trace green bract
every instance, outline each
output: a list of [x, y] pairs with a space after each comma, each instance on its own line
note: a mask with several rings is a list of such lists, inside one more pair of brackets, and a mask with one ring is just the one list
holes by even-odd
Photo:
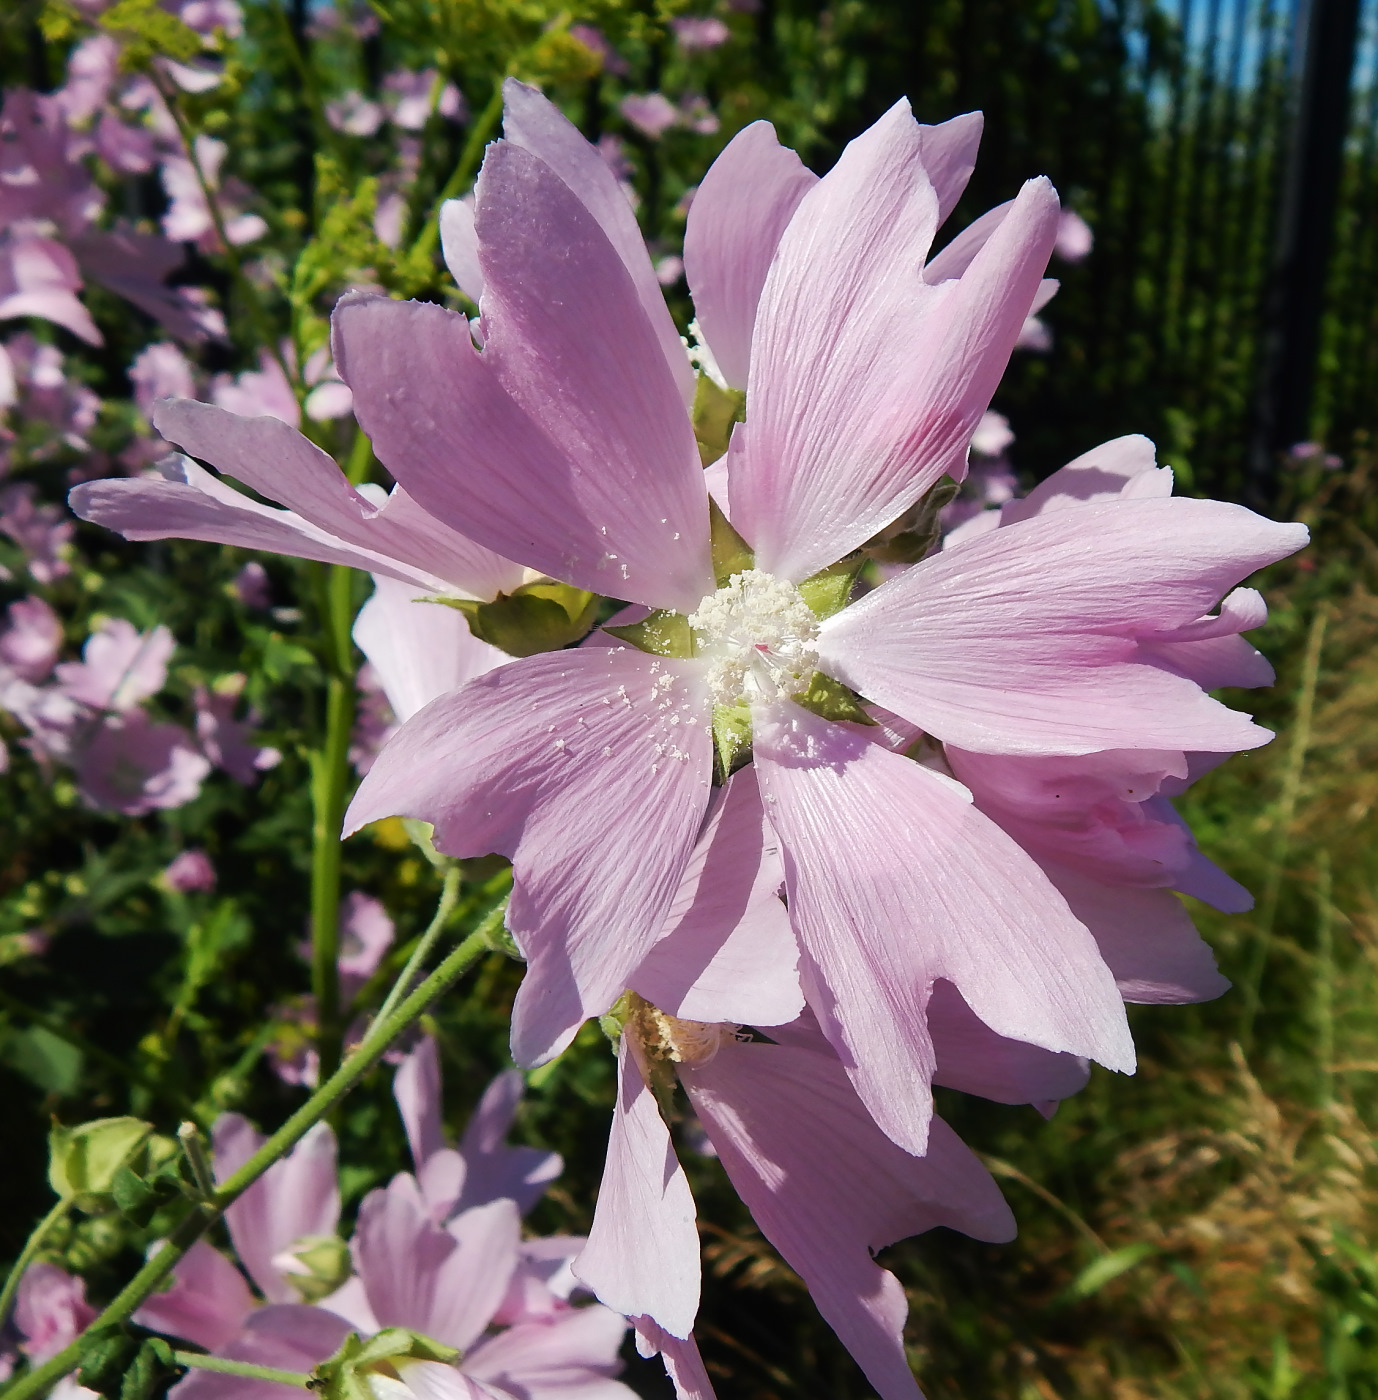
[[744, 420], [746, 395], [744, 391], [721, 387], [706, 375], [700, 374], [697, 380], [692, 413], [693, 428], [702, 464], [707, 466], [719, 460], [727, 451], [734, 423]]
[[442, 598], [435, 600], [464, 613], [474, 636], [516, 657], [525, 657], [562, 648], [581, 639], [593, 627], [597, 610], [596, 595], [566, 584], [550, 581], [542, 581], [521, 586], [511, 594], [499, 593], [491, 603], [465, 599]]
[[97, 1119], [70, 1128], [55, 1124], [50, 1133], [49, 1183], [61, 1199], [73, 1199], [80, 1205], [96, 1204], [99, 1199], [110, 1196], [117, 1172], [152, 1135], [152, 1125], [132, 1117]]
[[376, 1400], [367, 1379], [369, 1372], [398, 1376], [398, 1364], [413, 1359], [451, 1364], [460, 1358], [459, 1351], [408, 1329], [395, 1327], [385, 1329], [366, 1340], [354, 1332], [348, 1336], [337, 1353], [316, 1368], [312, 1389], [326, 1400]]
[[287, 1253], [305, 1269], [304, 1273], [284, 1271], [284, 1277], [305, 1303], [314, 1303], [327, 1296], [341, 1286], [350, 1275], [351, 1263], [349, 1248], [345, 1241], [334, 1235], [304, 1236], [292, 1244]]

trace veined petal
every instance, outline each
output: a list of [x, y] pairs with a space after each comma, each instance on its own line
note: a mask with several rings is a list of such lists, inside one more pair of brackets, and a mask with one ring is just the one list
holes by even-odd
[[764, 1234], [805, 1281], [820, 1312], [855, 1358], [883, 1400], [913, 1400], [921, 1395], [906, 1361], [902, 1333], [908, 1306], [900, 1282], [874, 1262], [873, 1252], [901, 1238], [944, 1224], [984, 1240], [1003, 1241], [1015, 1235], [1013, 1218], [988, 1173], [942, 1120], [934, 1120], [927, 1154], [919, 1159], [901, 1150], [877, 1129], [835, 1058], [780, 1045], [725, 1043], [711, 1060], [682, 1069], [682, 1080], [729, 1176]]
[[965, 790], [950, 780], [873, 743], [855, 729], [827, 722], [785, 701], [768, 720], [758, 716], [753, 753], [770, 819], [782, 839], [790, 915], [802, 948], [801, 971], [806, 997], [876, 1122], [900, 1147], [923, 1154], [932, 1110], [930, 1086], [936, 1061], [925, 1010], [937, 978], [951, 980], [980, 1020], [1000, 1035], [1131, 1071], [1134, 1053], [1121, 1001], [1093, 940], [1029, 857], [971, 804]]
[[766, 827], [755, 773], [749, 766], [732, 775], [695, 848], [666, 921], [667, 931], [631, 977], [631, 987], [662, 1010], [682, 1019], [770, 1026], [793, 1021], [804, 1007], [798, 974], [798, 950], [785, 907], [778, 894], [784, 878], [776, 836]]
[[1308, 536], [1304, 526], [1276, 524], [1235, 505], [1194, 499], [1145, 499], [1084, 505], [993, 531], [915, 565], [824, 623], [818, 649], [826, 671], [937, 737], [978, 753], [1077, 754], [1117, 748], [1232, 751], [1265, 743], [1272, 735], [1207, 696], [1194, 683], [1136, 659], [1137, 640], [1199, 619], [1243, 576], [1300, 548]]
[[634, 1392], [613, 1378], [621, 1369], [619, 1350], [627, 1329], [627, 1320], [610, 1309], [596, 1304], [562, 1312], [551, 1319], [519, 1323], [481, 1341], [463, 1360], [465, 1374], [531, 1400], [634, 1400]]
[[793, 150], [780, 146], [772, 123], [757, 120], [735, 135], [707, 171], [690, 206], [684, 238], [685, 273], [693, 298], [696, 318], [717, 363], [729, 385], [746, 388], [756, 307], [780, 238], [803, 197], [819, 181]]
[[110, 479], [81, 483], [69, 492], [69, 506], [79, 518], [107, 527], [134, 541], [179, 538], [227, 544], [323, 562], [337, 563], [399, 579], [424, 592], [445, 589], [445, 579], [370, 550], [353, 546], [290, 511], [264, 506], [232, 488], [182, 455], [161, 464], [167, 479], [148, 478]]
[[512, 1199], [524, 1214], [540, 1199], [549, 1183], [559, 1176], [564, 1164], [560, 1154], [533, 1147], [507, 1145], [506, 1138], [512, 1127], [525, 1089], [525, 1079], [518, 1070], [505, 1070], [489, 1084], [470, 1117], [459, 1148], [465, 1165], [463, 1188], [455, 1208], [461, 1210], [499, 1198]]
[[694, 1336], [683, 1339], [672, 1337], [652, 1319], [647, 1317], [630, 1318], [635, 1328], [638, 1354], [646, 1358], [659, 1354], [675, 1390], [676, 1400], [715, 1400], [715, 1393], [704, 1366]]
[[1126, 1002], [1180, 1005], [1211, 1000], [1223, 994], [1231, 984], [1218, 971], [1212, 950], [1201, 938], [1178, 897], [1169, 890], [1105, 885], [1065, 866], [1044, 861], [1043, 870], [1064, 895], [1075, 915], [1091, 930]]
[[[271, 1305], [257, 1309], [248, 1319], [243, 1332], [218, 1353], [225, 1359], [298, 1372], [308, 1372], [339, 1349], [351, 1329], [347, 1321], [321, 1307], [292, 1303]], [[173, 1388], [178, 1400], [289, 1400], [294, 1390], [279, 1383], [194, 1369]]]
[[462, 612], [433, 600], [433, 595], [419, 594], [416, 587], [377, 574], [374, 593], [360, 611], [353, 627], [353, 638], [375, 670], [396, 718], [404, 723], [433, 700], [510, 661], [512, 657], [473, 636]]
[[172, 1286], [146, 1299], [133, 1318], [141, 1326], [194, 1342], [212, 1352], [221, 1348], [238, 1335], [256, 1303], [241, 1273], [228, 1259], [203, 1240], [197, 1240], [175, 1267]]
[[1031, 181], [960, 280], [932, 287], [920, 273], [939, 214], [936, 194], [919, 162], [926, 138], [903, 104], [899, 105], [850, 145], [831, 173], [805, 197], [784, 235], [763, 292], [756, 327], [743, 452], [729, 460], [732, 520], [755, 548], [758, 568], [798, 581], [846, 554], [903, 512], [946, 471], [962, 472], [969, 440], [999, 380], [1034, 298], [1057, 231], [1057, 196], [1046, 180]]
[[[627, 977], [659, 935], [707, 806], [712, 768], [706, 694], [698, 663], [650, 656], [634, 649], [591, 647], [538, 655], [498, 668], [426, 707], [386, 745], [355, 796], [345, 822], [348, 831], [390, 814], [432, 821], [438, 848], [459, 857], [497, 852], [513, 857], [515, 886], [506, 921], [529, 962], [514, 1013], [512, 1051], [520, 1064], [544, 1059], [586, 1017], [604, 1012], [627, 985]], [[636, 881], [610, 880], [608, 871], [636, 870]]]
[[445, 1147], [441, 1117], [441, 1080], [437, 1046], [433, 1036], [427, 1034], [398, 1066], [393, 1081], [393, 1093], [406, 1133], [414, 1167], [419, 1172], [426, 1161]]
[[559, 109], [536, 89], [510, 77], [504, 81], [504, 136], [509, 142], [532, 153], [554, 171], [592, 215], [624, 265], [684, 403], [691, 403], [694, 391], [694, 377], [630, 203], [604, 159]]
[[700, 1292], [699, 1246], [694, 1201], [652, 1092], [648, 1087], [632, 1035], [622, 1036], [618, 1052], [618, 1091], [605, 1168], [587, 1244], [572, 1265], [575, 1274], [604, 1304], [625, 1316], [649, 1316], [674, 1337], [688, 1338], [697, 1312]]

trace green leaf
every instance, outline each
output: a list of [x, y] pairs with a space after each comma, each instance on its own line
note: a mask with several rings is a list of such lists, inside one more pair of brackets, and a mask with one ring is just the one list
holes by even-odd
[[719, 587], [726, 586], [733, 576], [754, 568], [754, 553], [728, 520], [716, 502], [710, 496], [709, 503], [711, 551], [715, 580]]
[[474, 636], [516, 657], [525, 657], [562, 648], [584, 637], [592, 629], [597, 611], [597, 595], [561, 583], [545, 581], [524, 585], [509, 595], [500, 593], [491, 603], [465, 599], [439, 598], [433, 600], [464, 612]]
[[808, 690], [793, 697], [796, 703], [825, 719], [835, 721], [847, 721], [874, 727], [876, 722], [863, 707], [856, 693], [841, 683], [817, 670], [811, 678]]
[[715, 705], [713, 712], [713, 734], [715, 754], [714, 782], [724, 784], [730, 775], [748, 762], [751, 756], [752, 728], [750, 706], [744, 703], [733, 706]]
[[799, 584], [799, 591], [810, 608], [821, 621], [842, 610], [847, 604], [857, 577], [866, 560], [859, 555], [853, 555], [817, 573]]
[[31, 1026], [8, 1037], [4, 1046], [4, 1059], [17, 1071], [46, 1093], [66, 1095], [75, 1089], [80, 1079], [84, 1058], [81, 1050], [42, 1026]]
[[203, 46], [201, 37], [185, 22], [161, 7], [156, 0], [117, 0], [116, 4], [98, 18], [97, 24], [121, 41], [123, 48], [120, 64], [125, 71], [146, 67], [155, 56], [162, 56], [185, 62], [200, 54]]
[[1146, 1242], [1137, 1242], [1114, 1251], [1097, 1259], [1080, 1272], [1068, 1289], [1069, 1296], [1078, 1299], [1084, 1299], [1093, 1295], [1113, 1280], [1141, 1263], [1156, 1253], [1156, 1246]]
[[147, 1400], [181, 1370], [176, 1361], [171, 1346], [161, 1338], [148, 1338], [140, 1347], [121, 1380], [118, 1400]]
[[705, 374], [700, 374], [697, 380], [692, 413], [693, 428], [702, 464], [706, 467], [719, 459], [726, 453], [734, 423], [744, 420], [746, 395], [744, 391], [721, 387]]
[[603, 630], [646, 652], [661, 656], [685, 658], [695, 655], [695, 641], [693, 632], [685, 615], [671, 610], [659, 610], [652, 613], [640, 623], [616, 627], [605, 627]]
[[49, 1183], [62, 1199], [75, 1198], [82, 1202], [110, 1195], [116, 1173], [153, 1133], [152, 1125], [131, 1116], [93, 1120], [70, 1128], [57, 1124], [50, 1131]]

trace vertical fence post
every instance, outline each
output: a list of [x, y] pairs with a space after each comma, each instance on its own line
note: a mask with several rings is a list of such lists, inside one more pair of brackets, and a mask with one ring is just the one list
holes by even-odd
[[1293, 117], [1281, 191], [1274, 265], [1265, 305], [1261, 365], [1250, 440], [1246, 494], [1254, 508], [1266, 509], [1275, 497], [1278, 460], [1282, 451], [1308, 434], [1316, 374], [1327, 267], [1331, 251], [1350, 110], [1350, 94], [1362, 0], [1305, 0], [1298, 18]]

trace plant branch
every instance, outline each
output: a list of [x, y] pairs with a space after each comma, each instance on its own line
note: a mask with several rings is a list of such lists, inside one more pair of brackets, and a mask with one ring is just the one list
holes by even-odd
[[173, 1356], [177, 1364], [184, 1367], [222, 1374], [274, 1382], [310, 1390], [311, 1374], [283, 1370], [241, 1362], [227, 1360], [203, 1354], [174, 1351]]
[[[430, 924], [422, 935], [377, 1014], [376, 1021], [385, 1020], [405, 994], [448, 922], [457, 903], [460, 884], [459, 866], [451, 866], [444, 875], [440, 900], [435, 914]], [[481, 926], [475, 933], [483, 933], [485, 929]]]

